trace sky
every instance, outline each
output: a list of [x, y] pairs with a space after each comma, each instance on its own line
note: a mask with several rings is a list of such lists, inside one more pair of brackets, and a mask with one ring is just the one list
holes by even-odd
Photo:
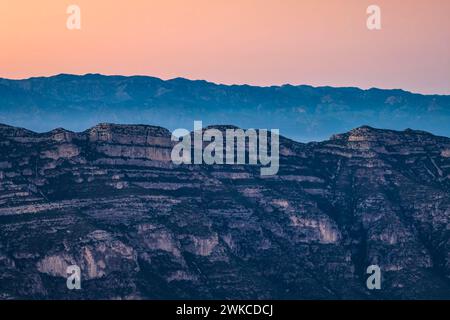
[[[355, 86], [363, 88], [399, 88], [419, 93], [450, 94], [450, 0], [200, 0], [0, 0], [0, 77], [16, 79], [65, 73], [81, 74], [92, 73], [131, 75], [149, 75], [167, 79], [178, 77], [207, 80], [218, 83], [263, 85], [306, 84], [317, 86]], [[377, 4], [381, 10], [381, 30], [369, 30], [366, 25], [368, 5]], [[77, 4], [81, 11], [81, 30], [70, 30], [65, 26], [69, 16], [66, 12], [68, 5]]]

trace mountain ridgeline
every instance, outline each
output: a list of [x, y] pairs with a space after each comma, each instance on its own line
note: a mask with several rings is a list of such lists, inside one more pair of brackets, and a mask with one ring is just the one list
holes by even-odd
[[193, 120], [202, 120], [205, 125], [219, 124], [230, 124], [245, 128], [279, 129], [284, 136], [299, 141], [317, 141], [326, 139], [334, 133], [348, 131], [361, 125], [400, 130], [411, 128], [423, 130], [439, 135], [450, 136], [450, 96], [423, 95], [397, 90], [319, 87], [286, 85], [282, 86], [262, 87], [243, 85], [220, 85], [204, 81], [193, 81], [181, 78], [164, 81], [158, 78], [143, 76], [107, 76], [92, 74], [81, 76], [62, 74], [54, 77], [19, 80], [0, 79], [0, 122], [22, 127], [41, 132], [60, 127], [75, 131], [81, 131], [102, 122], [151, 124], [163, 126], [171, 130], [178, 128], [192, 129]]
[[[168, 129], [153, 126], [101, 124], [78, 133], [62, 129], [41, 133], [4, 125], [0, 127], [0, 299], [349, 299], [450, 299], [450, 139], [415, 130], [393, 131], [363, 126], [320, 142], [300, 143], [280, 136], [280, 167], [277, 175], [263, 177], [256, 165], [174, 165], [169, 157], [173, 143]], [[66, 285], [67, 267], [75, 264], [81, 268], [81, 290], [69, 290]], [[380, 290], [368, 290], [366, 268], [371, 265], [380, 266], [382, 281]], [[102, 94], [101, 89], [86, 89], [93, 94], [80, 93], [80, 98], [71, 97], [74, 109]], [[66, 92], [57, 86], [39, 90], [53, 96], [55, 102], [77, 92], [72, 88]], [[226, 90], [293, 90], [308, 91], [336, 89], [290, 88], [264, 89], [216, 87], [226, 96]], [[162, 86], [168, 83], [148, 79], [106, 78], [110, 81], [156, 81]], [[105, 88], [111, 99], [116, 100], [119, 92]], [[68, 77], [77, 87], [81, 79]], [[178, 79], [178, 86], [194, 84]], [[195, 86], [214, 86], [195, 82]], [[341, 90], [366, 94], [353, 89]]]

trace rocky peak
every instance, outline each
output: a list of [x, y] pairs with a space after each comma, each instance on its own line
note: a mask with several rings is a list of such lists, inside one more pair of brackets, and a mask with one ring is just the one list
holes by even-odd
[[421, 146], [435, 143], [435, 141], [444, 141], [448, 138], [438, 137], [424, 131], [408, 129], [402, 131], [379, 129], [368, 126], [362, 126], [342, 134], [336, 134], [331, 137], [329, 141], [336, 143], [336, 142], [354, 146], [359, 145], [367, 147], [382, 146], [390, 146], [406, 144], [410, 147], [417, 146]]
[[161, 141], [166, 141], [170, 140], [171, 134], [169, 130], [157, 126], [141, 125], [122, 125], [107, 123], [102, 123], [86, 131], [89, 137], [90, 141], [96, 141], [112, 143], [144, 145], [156, 140]]
[[36, 135], [36, 133], [32, 131], [22, 128], [15, 127], [3, 124], [0, 124], [0, 134], [1, 136], [10, 137], [31, 137]]

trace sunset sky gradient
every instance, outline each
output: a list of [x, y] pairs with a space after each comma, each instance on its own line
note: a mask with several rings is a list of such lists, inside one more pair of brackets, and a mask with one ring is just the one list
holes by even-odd
[[[126, 1], [88, 0], [0, 0], [0, 78], [22, 78], [68, 73], [80, 74], [89, 73], [132, 75], [151, 75], [165, 79], [177, 77], [206, 80], [228, 84], [278, 85], [287, 83], [315, 85], [397, 88], [423, 93], [450, 94], [450, 0], [185, 0], [130, 0]], [[371, 4], [378, 4], [382, 10], [382, 31], [369, 31], [366, 27], [366, 8]], [[66, 29], [66, 7], [75, 3], [81, 7], [82, 30], [71, 30]]]

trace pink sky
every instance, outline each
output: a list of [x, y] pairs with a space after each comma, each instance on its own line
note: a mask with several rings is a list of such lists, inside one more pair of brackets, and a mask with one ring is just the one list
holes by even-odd
[[[271, 85], [288, 83], [299, 84], [393, 88], [400, 88], [416, 92], [450, 94], [450, 0], [192, 0], [129, 0], [125, 1], [89, 0], [0, 0], [0, 77], [17, 78], [52, 75], [60, 73], [96, 73], [132, 75], [136, 74], [157, 76], [162, 78], [185, 77], [229, 84]], [[371, 4], [380, 5], [382, 12], [382, 31], [369, 31], [366, 27], [366, 7]], [[76, 3], [81, 9], [82, 29], [70, 31], [66, 27], [66, 7]]]

